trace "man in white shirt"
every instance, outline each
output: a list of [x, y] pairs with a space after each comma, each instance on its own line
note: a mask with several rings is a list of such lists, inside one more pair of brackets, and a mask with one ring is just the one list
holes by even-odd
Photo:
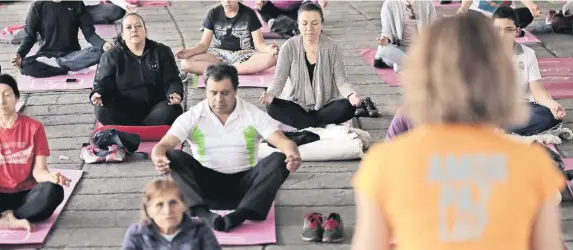
[[100, 0], [85, 0], [83, 1], [86, 6], [87, 11], [91, 14], [95, 24], [111, 24], [117, 21], [125, 16], [126, 12], [137, 12], [137, 6], [130, 4], [124, 0], [109, 0], [109, 2], [104, 3]]
[[522, 127], [510, 129], [514, 133], [527, 136], [538, 134], [547, 131], [560, 124], [566, 115], [565, 109], [556, 101], [551, 97], [544, 87], [536, 56], [534, 50], [530, 48], [515, 42], [515, 38], [519, 31], [516, 22], [517, 18], [514, 10], [510, 7], [499, 7], [493, 14], [494, 25], [499, 30], [503, 40], [508, 49], [513, 49], [515, 52], [516, 71], [518, 75], [519, 84], [523, 86], [526, 101], [530, 102], [531, 110], [531, 115], [528, 124]]
[[[500, 0], [463, 0], [461, 6], [456, 13], [460, 14], [464, 14], [469, 10], [478, 12], [483, 14], [488, 17], [492, 17], [493, 13], [500, 7], [505, 7], [509, 6], [514, 7], [514, 1]], [[522, 29], [528, 26], [533, 21], [534, 17], [538, 17], [540, 13], [538, 6], [531, 0], [521, 0], [521, 2], [527, 7], [523, 8], [515, 8], [514, 10], [517, 18], [516, 24], [518, 28]], [[522, 37], [526, 34], [522, 31], [516, 36]]]
[[[169, 131], [155, 147], [152, 152], [152, 159], [157, 171], [163, 174], [170, 171], [173, 179], [181, 188], [192, 214], [201, 218], [218, 231], [229, 231], [247, 220], [265, 220], [278, 190], [290, 173], [300, 168], [301, 160], [297, 145], [286, 137], [278, 128], [278, 123], [262, 110], [236, 96], [238, 85], [238, 72], [234, 66], [222, 63], [207, 67], [204, 75], [207, 95], [207, 99], [194, 106], [176, 120]], [[278, 149], [283, 153], [274, 153], [264, 159], [258, 160], [258, 147], [261, 137]], [[173, 148], [187, 140], [191, 146], [193, 156]], [[209, 211], [209, 209], [222, 210], [234, 209], [234, 211], [222, 217]]]

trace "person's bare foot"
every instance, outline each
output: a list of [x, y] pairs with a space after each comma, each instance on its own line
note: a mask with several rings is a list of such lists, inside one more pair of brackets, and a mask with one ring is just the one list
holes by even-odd
[[31, 232], [33, 227], [32, 228], [32, 224], [28, 221], [24, 219], [18, 219], [14, 216], [13, 211], [9, 210], [2, 212], [0, 219], [0, 228], [2, 229], [19, 230], [26, 230]]

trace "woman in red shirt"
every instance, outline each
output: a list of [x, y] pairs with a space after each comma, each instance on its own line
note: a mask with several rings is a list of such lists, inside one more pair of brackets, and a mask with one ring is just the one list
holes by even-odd
[[50, 172], [48, 168], [47, 159], [50, 153], [43, 123], [24, 115], [20, 114], [15, 109], [20, 96], [16, 80], [9, 75], [0, 74], [0, 142], [0, 190], [0, 229], [21, 229], [32, 230], [31, 222], [41, 221], [50, 217], [63, 200], [64, 196], [63, 186], [68, 186], [70, 180], [58, 172]]

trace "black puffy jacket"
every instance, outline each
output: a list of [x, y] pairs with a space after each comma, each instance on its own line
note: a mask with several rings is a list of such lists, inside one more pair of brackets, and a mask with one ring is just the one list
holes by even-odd
[[147, 39], [143, 54], [139, 57], [132, 53], [123, 42], [119, 42], [112, 48], [104, 53], [99, 64], [94, 82], [94, 86], [90, 97], [97, 92], [102, 96], [103, 103], [122, 103], [135, 105], [142, 104], [149, 104], [153, 105], [162, 101], [169, 99], [169, 95], [176, 93], [183, 97], [183, 87], [178, 68], [173, 53], [169, 47], [163, 44]]

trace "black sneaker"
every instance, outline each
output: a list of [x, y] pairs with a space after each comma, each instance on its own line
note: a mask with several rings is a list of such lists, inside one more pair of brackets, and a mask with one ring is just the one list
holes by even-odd
[[370, 97], [365, 97], [363, 101], [363, 104], [365, 109], [370, 117], [380, 117], [381, 115], [375, 104], [371, 99]]
[[356, 107], [355, 113], [354, 116], [357, 117], [368, 117], [368, 112], [366, 111], [364, 101], [362, 101], [360, 105], [361, 106]]
[[303, 241], [313, 241], [318, 242], [322, 240], [323, 238], [323, 234], [324, 230], [322, 225], [323, 221], [323, 216], [319, 213], [313, 213], [305, 215], [304, 220], [303, 231], [301, 235]]
[[375, 58], [373, 64], [374, 67], [377, 68], [384, 69], [389, 68], [393, 68], [393, 67], [386, 64], [383, 60], [379, 58]]
[[331, 213], [326, 220], [323, 225], [323, 229], [324, 231], [322, 240], [323, 242], [332, 243], [338, 243], [344, 241], [344, 228], [341, 216], [337, 213]]

